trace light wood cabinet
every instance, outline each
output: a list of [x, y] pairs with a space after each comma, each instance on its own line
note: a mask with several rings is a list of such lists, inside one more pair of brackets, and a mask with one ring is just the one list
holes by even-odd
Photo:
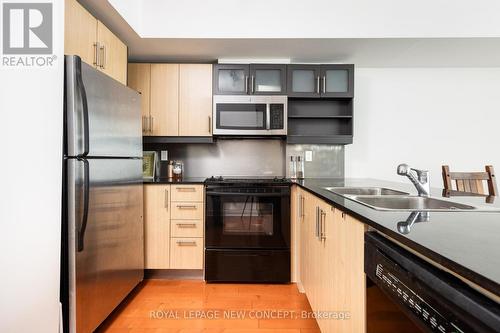
[[172, 202], [172, 209], [171, 216], [173, 219], [192, 220], [198, 220], [203, 218], [203, 210], [204, 212], [203, 202]]
[[[182, 136], [186, 137], [211, 136], [212, 126], [212, 65], [208, 64], [131, 64], [129, 66], [129, 86], [143, 93], [142, 99], [148, 99], [147, 103], [143, 102], [142, 108], [143, 122], [143, 134], [147, 136], [165, 136], [169, 137]], [[149, 76], [149, 84], [147, 82]]]
[[299, 244], [300, 248], [299, 253], [300, 282], [314, 311], [334, 313], [339, 316], [348, 316], [346, 320], [317, 318], [318, 324], [322, 332], [365, 332], [366, 328], [365, 294], [366, 290], [364, 268], [364, 239], [365, 225], [342, 211], [333, 207], [319, 198], [304, 190], [300, 190], [299, 195], [303, 204], [298, 210], [299, 221], [300, 227]]
[[172, 201], [179, 202], [202, 202], [204, 194], [203, 187], [196, 185], [172, 185]]
[[99, 64], [98, 69], [125, 85], [127, 84], [127, 46], [115, 35], [101, 22], [97, 20], [97, 41], [99, 48]]
[[79, 55], [83, 61], [90, 65], [96, 66], [97, 42], [96, 38], [97, 34], [97, 20], [75, 0], [65, 0], [65, 38], [64, 40], [65, 54], [72, 55]]
[[179, 64], [151, 64], [151, 104], [150, 115], [151, 117], [148, 130], [150, 136], [179, 136], [179, 130]]
[[212, 65], [208, 64], [180, 64], [180, 84], [179, 107], [179, 136], [210, 136], [212, 132]]
[[[149, 184], [144, 186], [145, 246], [145, 269], [203, 269], [204, 231], [204, 185], [171, 185]], [[174, 195], [180, 188], [182, 195]], [[177, 201], [181, 199], [186, 201]]]
[[202, 269], [203, 265], [203, 238], [171, 238], [171, 269]]
[[143, 135], [147, 135], [147, 126], [149, 125], [150, 115], [150, 106], [151, 72], [151, 64], [147, 63], [128, 63], [128, 86], [137, 91], [141, 94], [141, 107]]
[[72, 55], [79, 55], [83, 61], [105, 73], [123, 84], [127, 84], [127, 46], [102, 23], [94, 17], [82, 6], [75, 0], [65, 0], [65, 54]]
[[170, 267], [169, 261], [170, 259], [170, 185], [146, 185], [144, 188], [144, 223], [145, 257], [145, 269], [166, 269]]

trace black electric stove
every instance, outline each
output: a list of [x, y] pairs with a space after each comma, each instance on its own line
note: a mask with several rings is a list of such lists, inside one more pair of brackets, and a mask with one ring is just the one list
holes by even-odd
[[205, 281], [213, 282], [290, 283], [290, 190], [291, 180], [281, 177], [211, 177], [206, 180], [205, 241]]

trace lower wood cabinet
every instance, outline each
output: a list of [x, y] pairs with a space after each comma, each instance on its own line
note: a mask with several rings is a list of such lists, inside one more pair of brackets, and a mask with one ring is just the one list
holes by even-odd
[[204, 232], [204, 185], [176, 185], [148, 184], [144, 187], [145, 256], [145, 269], [203, 269]]
[[342, 211], [330, 205], [307, 191], [300, 189], [298, 195], [298, 208], [295, 213], [299, 226], [299, 282], [305, 292], [313, 310], [337, 318], [318, 318], [317, 320], [322, 332], [334, 332], [357, 333], [366, 331], [366, 284], [364, 270], [364, 239], [365, 225]]
[[170, 268], [175, 269], [202, 269], [203, 265], [203, 238], [171, 238], [170, 250], [171, 256], [171, 263]]
[[145, 269], [169, 269], [170, 253], [170, 185], [144, 185], [144, 217]]

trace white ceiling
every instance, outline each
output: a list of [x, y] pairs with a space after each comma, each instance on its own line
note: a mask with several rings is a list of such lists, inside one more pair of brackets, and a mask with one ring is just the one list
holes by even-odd
[[[500, 67], [500, 37], [470, 38], [311, 38], [142, 38], [106, 0], [80, 0], [80, 2], [119, 36], [129, 47], [129, 53], [131, 61], [213, 62], [220, 58], [271, 59], [290, 59], [290, 62], [308, 62], [315, 63], [324, 62], [353, 63], [360, 67]], [[139, 7], [131, 20], [131, 25], [137, 25], [141, 11]], [[165, 20], [169, 19], [167, 14]]]

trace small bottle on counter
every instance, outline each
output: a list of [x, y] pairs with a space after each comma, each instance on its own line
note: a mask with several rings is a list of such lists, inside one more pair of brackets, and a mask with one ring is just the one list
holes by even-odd
[[296, 163], [295, 156], [290, 156], [289, 169], [289, 175], [291, 179], [295, 179], [297, 178], [297, 174]]
[[173, 161], [169, 160], [171, 161], [168, 161], [167, 170], [167, 177], [168, 179], [172, 179], [173, 177]]
[[304, 162], [302, 156], [297, 156], [296, 165], [296, 170], [297, 178], [300, 179], [304, 179]]

